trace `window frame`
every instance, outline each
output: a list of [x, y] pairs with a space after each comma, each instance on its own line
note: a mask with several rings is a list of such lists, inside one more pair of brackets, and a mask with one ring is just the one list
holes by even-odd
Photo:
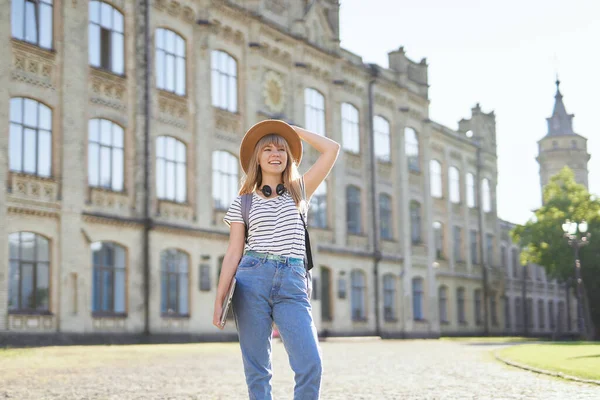
[[475, 177], [473, 173], [469, 172], [467, 172], [465, 182], [466, 188], [466, 192], [467, 204], [468, 208], [476, 208], [477, 206], [477, 201], [475, 193]]
[[[101, 0], [90, 0], [88, 8], [88, 62], [90, 66], [119, 76], [125, 76], [126, 67], [125, 18], [124, 13], [112, 4]], [[111, 21], [111, 27], [104, 26], [103, 16], [103, 4], [110, 8], [112, 15], [108, 17]], [[121, 61], [120, 65], [116, 63], [114, 56], [115, 46], [119, 46], [114, 38], [120, 38], [121, 55], [120, 53]], [[92, 55], [93, 48], [91, 44], [94, 39], [98, 40], [97, 50], [98, 54]], [[94, 16], [92, 10], [95, 4], [98, 4], [98, 21], [93, 20]], [[115, 27], [116, 22], [115, 17], [117, 13], [120, 17], [120, 21], [122, 25], [120, 32], [117, 25]], [[98, 34], [97, 39], [91, 33], [93, 30], [92, 26], [98, 26]], [[94, 56], [98, 56], [98, 64], [95, 63]], [[108, 44], [103, 41], [103, 35], [108, 40]], [[103, 56], [104, 49], [108, 49], [106, 56]]]
[[439, 308], [438, 312], [439, 312], [440, 323], [445, 324], [449, 323], [448, 312], [448, 287], [444, 285], [441, 285], [438, 290], [438, 304]]
[[435, 159], [430, 159], [430, 193], [431, 197], [438, 199], [442, 199], [444, 197], [443, 182], [442, 172], [443, 168], [441, 162]]
[[[212, 194], [213, 206], [215, 210], [226, 211], [238, 195], [239, 178], [239, 160], [235, 155], [225, 150], [216, 150], [212, 152]], [[225, 163], [226, 167], [222, 168]]]
[[385, 193], [379, 193], [379, 207], [380, 229], [380, 238], [384, 240], [394, 240], [393, 217], [392, 202], [392, 198], [389, 194]]
[[405, 127], [404, 132], [405, 151], [405, 155], [407, 160], [408, 172], [419, 173], [421, 172], [420, 158], [420, 143], [419, 139], [418, 134], [414, 128], [410, 127]]
[[304, 87], [304, 109], [305, 113], [304, 117], [306, 129], [322, 136], [326, 136], [326, 112], [325, 95], [315, 88], [311, 87]]
[[[230, 54], [223, 50], [215, 49], [211, 51], [211, 103], [213, 107], [233, 113], [237, 113], [239, 109], [239, 105], [238, 70], [239, 68], [237, 60]], [[220, 98], [223, 93], [225, 93], [225, 99]]]
[[418, 245], [423, 243], [422, 232], [422, 218], [421, 209], [422, 211], [421, 203], [416, 200], [410, 200], [410, 209], [411, 235], [411, 241], [412, 245]]
[[461, 324], [467, 324], [466, 316], [465, 301], [465, 289], [464, 287], [460, 287], [456, 289], [457, 295], [457, 315], [458, 323]]
[[[50, 239], [35, 232], [27, 231], [20, 231], [8, 234], [8, 265], [7, 271], [8, 275], [7, 280], [7, 310], [9, 314], [50, 314], [52, 281], [51, 269], [52, 243]], [[27, 305], [23, 305], [25, 302], [23, 298], [23, 280], [26, 275], [23, 271], [26, 266], [31, 267], [31, 293], [33, 300]], [[32, 259], [26, 259], [23, 254], [24, 244], [23, 234], [31, 237], [30, 241], [33, 245], [32, 255]], [[16, 289], [11, 284], [15, 274], [18, 278], [17, 293], [17, 305], [11, 309], [10, 303], [13, 296], [12, 291]], [[38, 288], [41, 273], [40, 270], [45, 267], [46, 270], [47, 287]], [[39, 241], [45, 242], [46, 252], [45, 257], [39, 254], [39, 249], [40, 245]], [[38, 296], [43, 296], [37, 291], [46, 290], [46, 299], [39, 304]], [[18, 253], [16, 258], [11, 255], [15, 238]], [[15, 262], [17, 271], [13, 271]]]
[[347, 152], [354, 154], [360, 154], [361, 149], [360, 142], [360, 117], [358, 109], [352, 104], [344, 101], [341, 105], [341, 120], [342, 142], [343, 149]]
[[[356, 186], [352, 185], [348, 185], [346, 188], [346, 223], [347, 233], [355, 235], [361, 235], [363, 231], [362, 226], [361, 189]], [[356, 226], [355, 229], [351, 227]]]
[[363, 271], [358, 269], [351, 270], [351, 315], [353, 321], [367, 321], [366, 312], [366, 296], [365, 298], [366, 284], [365, 274]]
[[[172, 30], [167, 28], [160, 27], [155, 29], [154, 45], [155, 47], [155, 82], [156, 88], [173, 94], [184, 98], [187, 94], [187, 41], [183, 36]], [[169, 58], [173, 58], [173, 78], [172, 87], [167, 83]], [[172, 49], [168, 50], [167, 40], [170, 35], [172, 38]], [[183, 54], [179, 54], [178, 48], [181, 44]], [[179, 62], [183, 61], [183, 68], [180, 72]], [[163, 72], [164, 77], [159, 77], [159, 70]], [[162, 69], [158, 69], [161, 61], [163, 62]], [[183, 77], [178, 76], [183, 71]], [[179, 90], [181, 84], [182, 91]]]
[[[9, 112], [9, 137], [8, 154], [9, 158], [8, 167], [11, 172], [30, 175], [45, 178], [52, 178], [53, 174], [53, 110], [45, 104], [35, 99], [27, 97], [13, 97], [10, 99]], [[33, 172], [26, 169], [26, 165], [30, 157], [26, 156], [31, 152], [35, 153], [33, 154], [35, 166]], [[27, 143], [28, 131], [35, 135], [35, 150], [31, 150]], [[44, 140], [47, 141], [47, 153], [42, 153], [40, 149], [40, 142], [43, 134], [47, 136]], [[47, 173], [41, 171], [42, 167], [40, 165], [42, 156], [47, 157], [46, 164]], [[28, 115], [28, 104], [32, 104], [35, 109], [35, 117]], [[19, 156], [20, 160], [14, 161], [14, 156], [13, 151], [21, 150]], [[18, 134], [20, 148], [16, 150], [15, 138]], [[20, 121], [13, 119], [18, 111], [20, 111]], [[20, 110], [13, 110], [17, 102], [20, 102]], [[47, 128], [44, 128], [42, 119], [47, 119]], [[16, 168], [12, 165], [15, 162], [20, 162], [20, 166]], [[36, 120], [34, 124], [30, 124], [32, 118]]]
[[449, 194], [450, 202], [454, 204], [461, 204], [460, 185], [460, 170], [454, 166], [450, 166], [448, 173], [449, 177]]
[[413, 306], [413, 320], [418, 321], [425, 321], [424, 304], [424, 279], [420, 277], [414, 277], [411, 282]]
[[[49, 51], [53, 51], [54, 27], [54, 0], [11, 0], [11, 11], [10, 15], [11, 33], [11, 37], [15, 39]], [[27, 38], [27, 31], [28, 23], [27, 12], [28, 10], [27, 3], [33, 3], [34, 10], [35, 40]], [[22, 5], [22, 24], [20, 27], [22, 32], [16, 32], [17, 26], [14, 20], [18, 17], [17, 10], [19, 5]], [[49, 21], [45, 20], [42, 12], [45, 7], [50, 7]], [[42, 43], [46, 34], [49, 34], [48, 45]], [[47, 29], [51, 32], [43, 32]], [[45, 26], [49, 24], [49, 28]], [[19, 2], [22, 4], [15, 4]]]
[[380, 115], [374, 115], [373, 120], [374, 143], [375, 149], [375, 156], [378, 162], [385, 163], [391, 163], [391, 124], [388, 119]]
[[[87, 165], [88, 185], [92, 187], [115, 192], [125, 192], [125, 132], [123, 127], [116, 123], [110, 120], [101, 118], [93, 118], [88, 121], [88, 151], [87, 155], [88, 161]], [[105, 186], [102, 182], [102, 173], [103, 159], [102, 150], [108, 148], [109, 150], [109, 166], [110, 184]], [[115, 153], [119, 154], [119, 149], [121, 153], [121, 174], [120, 181], [121, 185], [120, 188], [115, 184], [114, 161]], [[92, 172], [91, 168], [92, 158], [92, 147], [94, 144], [97, 148], [97, 163], [98, 161], [96, 183], [92, 182]], [[103, 132], [102, 123], [108, 123], [111, 131], [110, 135], [111, 144], [107, 145], [102, 143]], [[115, 142], [115, 134], [120, 134], [121, 147], [112, 144]], [[96, 134], [97, 139], [92, 140], [92, 131], [97, 123]]]
[[[165, 201], [169, 201], [181, 204], [187, 204], [188, 198], [188, 184], [187, 145], [182, 141], [175, 137], [171, 136], [162, 135], [157, 137], [156, 138], [156, 153], [155, 157], [156, 167], [156, 196], [158, 200]], [[169, 179], [168, 172], [168, 164], [174, 164], [173, 169], [174, 176], [172, 179], [174, 185], [174, 192], [172, 197], [167, 195], [167, 183]], [[173, 150], [175, 159], [171, 160], [167, 159], [166, 153], [168, 144], [166, 141], [164, 147], [159, 145], [159, 141], [161, 139], [174, 141]], [[159, 174], [160, 166], [159, 162], [164, 159], [164, 168], [162, 168], [164, 180], [164, 193], [161, 195], [159, 191]], [[184, 175], [183, 180], [184, 186], [183, 188], [179, 188], [178, 183], [178, 171], [183, 164], [183, 169]], [[179, 146], [183, 146], [184, 161], [177, 160], [177, 147], [182, 148]], [[179, 189], [183, 191], [182, 198], [179, 197]], [[163, 149], [163, 155], [159, 155], [159, 148]]]
[[394, 275], [390, 273], [383, 275], [383, 305], [384, 321], [391, 322], [397, 321], [396, 308], [396, 281]]
[[308, 215], [308, 223], [309, 227], [311, 227], [323, 229], [327, 229], [328, 225], [327, 215], [327, 182], [325, 179], [317, 188], [311, 197], [310, 202], [310, 206], [311, 211]]
[[[190, 281], [190, 257], [188, 253], [182, 250], [175, 248], [169, 248], [161, 251], [160, 256], [160, 307], [161, 317], [190, 317], [190, 296], [191, 292]], [[171, 279], [175, 280], [176, 286], [175, 290], [176, 308], [174, 311], [170, 306], [171, 295]], [[181, 289], [186, 288], [185, 299], [181, 299]], [[177, 264], [174, 267], [177, 271], [171, 271], [169, 262]], [[184, 304], [185, 310], [181, 309]]]
[[[128, 302], [128, 290], [127, 285], [128, 279], [127, 275], [128, 253], [125, 247], [115, 242], [109, 241], [100, 241], [91, 243], [92, 263], [92, 316], [127, 316]], [[104, 290], [104, 277], [106, 272], [112, 274], [110, 289], [112, 295], [109, 299], [109, 305], [108, 310], [103, 309], [103, 305], [105, 297]], [[102, 251], [108, 251], [107, 249], [112, 247], [112, 265], [98, 265], [95, 261], [95, 252], [100, 252], [99, 258], [107, 256]], [[117, 287], [118, 272], [122, 273], [122, 288], [123, 310], [116, 310], [116, 300], [118, 296]], [[116, 265], [116, 257], [117, 249], [122, 250], [124, 263], [121, 267]], [[101, 275], [100, 282], [96, 282], [96, 274], [98, 271]], [[98, 304], [100, 309], [96, 309], [96, 296], [99, 296]], [[98, 286], [100, 290], [99, 295], [96, 291]], [[99, 244], [99, 249], [93, 249]]]

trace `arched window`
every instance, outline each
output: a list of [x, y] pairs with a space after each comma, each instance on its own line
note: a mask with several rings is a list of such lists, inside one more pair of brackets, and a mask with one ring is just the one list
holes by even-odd
[[391, 162], [391, 148], [390, 129], [390, 125], [388, 121], [384, 118], [380, 116], [376, 115], [373, 122], [374, 126], [374, 137], [375, 155], [378, 160], [384, 162]]
[[325, 134], [325, 107], [324, 96], [318, 91], [312, 88], [305, 88], [304, 92], [305, 114], [305, 125], [307, 130], [311, 131], [324, 136]]
[[308, 215], [308, 220], [309, 226], [319, 228], [327, 228], [327, 182], [323, 181], [317, 188], [313, 194], [310, 200], [310, 212]]
[[225, 52], [213, 49], [211, 58], [212, 80], [212, 106], [220, 108], [232, 112], [237, 112], [237, 63], [235, 59]]
[[408, 127], [404, 129], [405, 137], [405, 153], [407, 158], [408, 166], [409, 171], [419, 172], [420, 170], [419, 142], [418, 137], [416, 131], [412, 128]]
[[457, 290], [457, 310], [458, 322], [464, 324], [466, 324], [465, 304], [465, 289], [461, 287], [460, 286]]
[[449, 194], [451, 202], [456, 204], [460, 203], [460, 173], [457, 167], [451, 166], [449, 169]]
[[438, 294], [439, 306], [439, 313], [440, 323], [449, 323], [448, 312], [448, 288], [445, 286], [440, 286]]
[[108, 120], [102, 119], [91, 119], [89, 123], [88, 158], [88, 182], [90, 186], [99, 187], [115, 191], [122, 191], [124, 183], [124, 139], [123, 128], [116, 124]]
[[111, 242], [96, 242], [91, 244], [93, 266], [92, 309], [93, 313], [110, 313], [121, 314], [126, 312], [126, 250], [121, 246]]
[[464, 261], [463, 255], [462, 234], [462, 228], [459, 226], [454, 226], [453, 229], [454, 251], [454, 257], [455, 261], [462, 262]]
[[380, 229], [380, 233], [381, 239], [388, 240], [393, 240], [393, 229], [392, 206], [392, 200], [390, 195], [382, 193], [379, 195]]
[[423, 305], [424, 299], [423, 282], [423, 278], [417, 277], [412, 279], [412, 285], [413, 307], [413, 319], [417, 321], [424, 320], [424, 310]]
[[8, 293], [8, 311], [49, 311], [49, 271], [50, 263], [49, 240], [37, 234], [29, 232], [17, 232], [9, 235], [9, 264]]
[[365, 308], [366, 310], [365, 287], [365, 276], [363, 271], [357, 270], [353, 270], [351, 273], [351, 283], [352, 287], [351, 296], [352, 318], [355, 321], [362, 321], [366, 320], [366, 315]]
[[156, 143], [156, 150], [157, 158], [156, 165], [157, 173], [156, 171], [157, 197], [160, 199], [173, 201], [182, 203], [186, 201], [187, 195], [186, 185], [187, 181], [186, 172], [186, 147], [184, 143], [170, 136], [158, 136]]
[[14, 38], [28, 42], [47, 49], [52, 49], [53, 31], [53, 0], [12, 0], [12, 4], [11, 9], [12, 13], [11, 17], [12, 35]]
[[36, 175], [43, 177], [51, 177], [52, 141], [52, 112], [50, 108], [33, 99], [16, 97], [10, 100], [10, 126], [9, 149], [9, 165], [11, 171]]
[[394, 275], [390, 274], [386, 274], [383, 278], [384, 304], [384, 321], [396, 321], [396, 309], [395, 305], [396, 299], [396, 290], [395, 279]]
[[189, 315], [189, 258], [187, 254], [181, 251], [174, 249], [168, 249], [161, 252], [161, 313], [164, 315]]
[[214, 151], [212, 157], [213, 176], [212, 185], [214, 208], [218, 210], [227, 210], [237, 195], [239, 183], [238, 174], [238, 159], [230, 153], [225, 151]]
[[185, 95], [186, 91], [186, 44], [184, 39], [176, 33], [168, 29], [158, 28], [155, 35], [156, 56], [156, 84], [157, 88], [171, 92], [181, 96]]
[[410, 209], [411, 231], [411, 236], [412, 244], [420, 244], [422, 241], [422, 236], [421, 231], [422, 233], [421, 212], [421, 206], [419, 202], [413, 200], [410, 203]]
[[481, 325], [482, 323], [482, 293], [481, 289], [476, 289], [474, 292], [474, 304], [475, 320], [477, 325]]
[[482, 195], [483, 211], [485, 212], [489, 212], [492, 210], [491, 203], [490, 180], [486, 178], [484, 178], [481, 185]]
[[475, 195], [475, 184], [474, 175], [471, 173], [467, 173], [466, 176], [467, 201], [467, 204], [469, 208], [473, 208], [476, 206]]
[[435, 198], [443, 198], [442, 173], [442, 167], [440, 162], [436, 160], [430, 160], [430, 186], [431, 196]]
[[361, 194], [360, 189], [354, 186], [348, 186], [346, 190], [347, 223], [347, 229], [348, 233], [353, 234], [359, 234], [362, 232], [361, 215]]
[[89, 57], [89, 63], [94, 67], [101, 68], [120, 75], [124, 74], [124, 21], [122, 13], [107, 3], [93, 0], [89, 2], [89, 31], [88, 35]]
[[343, 146], [346, 151], [353, 153], [360, 153], [360, 141], [359, 118], [358, 110], [352, 105], [348, 103], [342, 103], [341, 107], [342, 121], [342, 132]]

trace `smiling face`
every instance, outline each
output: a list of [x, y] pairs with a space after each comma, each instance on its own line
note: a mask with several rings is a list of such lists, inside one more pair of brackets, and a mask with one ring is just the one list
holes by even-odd
[[263, 174], [269, 173], [272, 174], [282, 174], [287, 165], [287, 161], [288, 157], [286, 149], [284, 145], [278, 145], [275, 143], [270, 143], [263, 147], [259, 154], [259, 164]]

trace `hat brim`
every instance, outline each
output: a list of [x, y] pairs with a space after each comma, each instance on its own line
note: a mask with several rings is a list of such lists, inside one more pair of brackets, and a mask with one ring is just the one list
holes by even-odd
[[281, 120], [264, 120], [254, 125], [247, 131], [242, 140], [239, 153], [241, 166], [245, 173], [247, 173], [251, 157], [257, 144], [260, 139], [269, 134], [275, 134], [284, 138], [288, 145], [293, 158], [297, 165], [300, 164], [303, 152], [302, 142], [299, 136], [292, 126]]

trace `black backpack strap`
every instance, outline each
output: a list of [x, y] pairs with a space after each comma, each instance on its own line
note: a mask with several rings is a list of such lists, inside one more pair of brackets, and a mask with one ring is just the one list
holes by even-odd
[[[302, 209], [299, 209], [299, 213], [304, 226], [305, 236], [305, 249], [306, 247], [305, 266], [309, 272], [313, 267], [313, 263], [311, 247], [310, 243], [310, 239], [306, 221]], [[300, 184], [302, 196], [304, 202], [303, 206], [305, 211], [307, 211], [308, 207], [305, 188], [304, 178], [302, 177], [300, 180]]]
[[245, 194], [241, 196], [241, 210], [242, 216], [245, 226], [245, 240], [247, 244], [248, 238], [249, 216], [250, 211], [252, 204], [252, 194]]
[[309, 272], [313, 267], [312, 253], [311, 248], [310, 239], [305, 219], [302, 213], [300, 211], [300, 216], [304, 226], [305, 236], [305, 246], [306, 250], [305, 265], [306, 268]]

